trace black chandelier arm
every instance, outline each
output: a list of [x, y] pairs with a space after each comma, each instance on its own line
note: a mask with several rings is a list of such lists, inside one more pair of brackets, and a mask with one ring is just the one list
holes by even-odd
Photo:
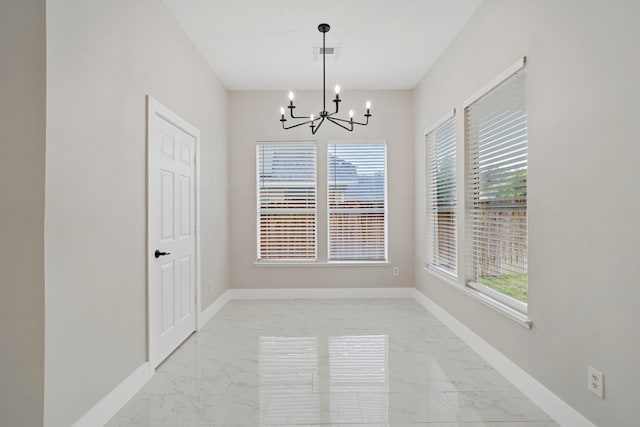
[[319, 119], [316, 119], [312, 120], [306, 120], [308, 121], [298, 123], [287, 127], [285, 124], [286, 121], [282, 121], [282, 125], [285, 130], [291, 129], [308, 124], [316, 121]]
[[348, 127], [341, 124], [338, 120], [346, 122], [350, 122], [345, 120], [333, 118], [329, 116], [327, 119], [334, 124], [348, 131], [353, 131], [353, 124], [351, 121], [351, 127]]
[[364, 126], [368, 125], [369, 122], [367, 117], [367, 121], [363, 123], [361, 122], [353, 121], [353, 124]]
[[290, 105], [286, 108], [289, 108], [290, 113], [290, 117], [293, 119], [308, 119], [308, 116], [294, 116], [293, 111], [294, 108], [297, 108], [293, 105]]
[[355, 121], [352, 123], [360, 125], [365, 126], [369, 124], [369, 117], [371, 117], [371, 114], [365, 114], [366, 122], [364, 123], [359, 122]]
[[331, 117], [332, 120], [348, 123], [352, 122], [352, 120], [348, 120], [336, 117]]
[[312, 123], [311, 129], [312, 127], [312, 134], [315, 135], [315, 134], [318, 130], [324, 121], [325, 119], [325, 117], [322, 117], [320, 120], [320, 121], [317, 126], [314, 127]]
[[366, 120], [366, 122], [364, 123], [358, 122], [354, 120], [348, 120], [335, 117], [329, 117], [333, 120], [334, 120], [346, 123], [350, 123], [364, 126], [368, 125], [369, 121], [370, 114], [368, 115], [365, 114]]

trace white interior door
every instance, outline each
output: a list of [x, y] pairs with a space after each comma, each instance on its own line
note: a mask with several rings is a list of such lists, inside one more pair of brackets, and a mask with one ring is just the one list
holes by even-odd
[[196, 329], [196, 238], [195, 234], [196, 220], [196, 157], [197, 131], [170, 111], [150, 98], [148, 126], [149, 137], [148, 146], [148, 222], [149, 228], [148, 251], [149, 345], [149, 358], [152, 368], [156, 367]]

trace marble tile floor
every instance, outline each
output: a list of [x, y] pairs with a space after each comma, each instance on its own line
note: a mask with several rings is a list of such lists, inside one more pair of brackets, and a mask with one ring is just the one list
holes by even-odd
[[230, 301], [202, 331], [193, 335], [160, 366], [151, 381], [108, 422], [107, 427], [209, 427], [215, 426], [342, 427], [558, 427], [554, 422], [443, 325], [414, 301], [409, 299], [380, 299], [376, 300], [286, 300]]

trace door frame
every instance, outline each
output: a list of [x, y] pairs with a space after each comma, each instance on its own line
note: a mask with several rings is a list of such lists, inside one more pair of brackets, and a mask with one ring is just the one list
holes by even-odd
[[[150, 197], [151, 161], [150, 156], [151, 136], [156, 128], [153, 118], [157, 116], [193, 137], [195, 141], [195, 159], [194, 163], [195, 185], [195, 222], [194, 226], [195, 242], [195, 284], [196, 290], [195, 294], [196, 300], [195, 309], [196, 323], [194, 332], [200, 329], [201, 315], [201, 247], [200, 208], [201, 204], [200, 193], [200, 131], [178, 115], [151, 96], [146, 95], [147, 118], [146, 150], [146, 222], [147, 233], [146, 244], [146, 298], [147, 302], [146, 307], [147, 361], [151, 363], [151, 353], [152, 343], [151, 330], [150, 272], [151, 262], [151, 234], [149, 216], [150, 218]], [[155, 365], [150, 368], [155, 371]]]

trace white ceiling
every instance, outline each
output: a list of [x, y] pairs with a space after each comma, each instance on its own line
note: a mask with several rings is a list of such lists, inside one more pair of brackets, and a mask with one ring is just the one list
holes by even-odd
[[483, 0], [175, 0], [164, 0], [172, 13], [229, 90], [310, 90], [322, 88], [322, 62], [315, 60], [312, 54], [312, 45], [322, 44], [322, 35], [317, 29], [318, 24], [325, 22], [332, 26], [327, 35], [327, 45], [342, 45], [338, 60], [327, 60], [327, 89], [339, 83], [343, 89], [412, 89], [458, 33]]

